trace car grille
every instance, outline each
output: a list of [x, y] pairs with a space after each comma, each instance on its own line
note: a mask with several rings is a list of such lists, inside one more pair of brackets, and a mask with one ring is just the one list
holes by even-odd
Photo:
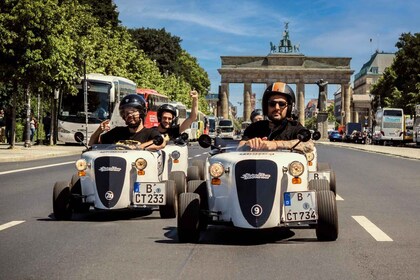
[[102, 203], [106, 207], [111, 208], [115, 206], [119, 199], [121, 195], [124, 184], [125, 175], [126, 171], [126, 160], [119, 157], [115, 157], [106, 156], [95, 159], [94, 164], [95, 178], [98, 195]]
[[277, 180], [277, 166], [275, 162], [268, 160], [245, 160], [238, 162], [235, 166], [235, 175], [237, 192], [240, 206], [243, 215], [249, 223], [251, 225], [255, 227], [261, 227], [267, 220], [270, 215], [273, 205], [275, 197]]

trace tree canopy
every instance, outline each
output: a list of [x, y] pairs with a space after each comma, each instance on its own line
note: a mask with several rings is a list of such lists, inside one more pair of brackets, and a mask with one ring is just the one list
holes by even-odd
[[[398, 49], [393, 64], [384, 71], [383, 75], [373, 87], [371, 92], [375, 97], [375, 106], [403, 108], [406, 114], [414, 114], [414, 109], [416, 104], [420, 104], [420, 33], [416, 33], [413, 35], [410, 33], [403, 33], [396, 44]], [[379, 102], [379, 96], [380, 98], [380, 105]]]

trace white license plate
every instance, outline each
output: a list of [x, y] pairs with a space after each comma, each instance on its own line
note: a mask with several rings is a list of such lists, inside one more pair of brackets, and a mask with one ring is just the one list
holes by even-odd
[[291, 222], [304, 221], [317, 220], [316, 194], [316, 192], [312, 191], [306, 191], [302, 192], [284, 192], [284, 210], [285, 208], [284, 218], [286, 222]]
[[324, 172], [320, 171], [322, 172], [309, 172], [308, 174], [309, 176], [308, 181], [312, 180], [313, 179], [325, 179], [329, 181], [330, 179], [330, 172]]
[[166, 205], [166, 183], [145, 183], [135, 182], [134, 187], [133, 199], [133, 203], [137, 205]]

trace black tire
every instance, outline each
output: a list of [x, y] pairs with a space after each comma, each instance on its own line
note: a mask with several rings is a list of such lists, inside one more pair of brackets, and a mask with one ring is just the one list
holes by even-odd
[[308, 188], [309, 190], [322, 191], [329, 191], [330, 189], [330, 183], [328, 180], [324, 179], [312, 179], [314, 180], [310, 180], [308, 184]]
[[187, 181], [194, 180], [200, 180], [200, 175], [199, 170], [197, 166], [189, 166], [187, 170]]
[[338, 216], [336, 204], [336, 199], [332, 191], [318, 191], [317, 194], [318, 218], [318, 222], [316, 226], [316, 236], [319, 241], [335, 241], [338, 237]]
[[176, 193], [176, 189], [175, 182], [171, 180], [167, 180], [169, 181], [166, 181], [166, 205], [160, 205], [159, 208], [160, 216], [162, 219], [166, 219], [175, 218], [176, 216], [178, 205], [178, 197]]
[[169, 180], [173, 180], [175, 183], [176, 188], [177, 192], [178, 195], [182, 193], [186, 192], [186, 177], [183, 171], [172, 171], [169, 176]]
[[332, 169], [330, 172], [330, 182], [329, 180], [330, 189], [334, 194], [335, 196], [336, 194], [336, 178], [335, 173]]
[[53, 188], [53, 212], [56, 220], [71, 220], [72, 215], [71, 198], [69, 183], [65, 181], [58, 181], [60, 182], [56, 182]]
[[317, 171], [322, 171], [331, 170], [331, 165], [330, 167], [329, 163], [322, 162], [318, 162], [317, 165]]
[[75, 213], [84, 213], [89, 212], [90, 206], [91, 205], [87, 203], [83, 203], [81, 196], [82, 196], [82, 192], [81, 188], [80, 177], [76, 174], [74, 174], [71, 179], [70, 184], [70, 191], [72, 195], [71, 197], [71, 201], [72, 207]]
[[198, 167], [200, 180], [205, 180], [205, 162], [202, 160], [193, 160], [191, 164], [191, 166], [196, 166]]
[[180, 203], [178, 211], [177, 228], [177, 233], [179, 242], [188, 243], [197, 243], [199, 239], [200, 235], [199, 223], [200, 203], [200, 198], [198, 194], [194, 193], [190, 193], [186, 192], [179, 195], [179, 203]]
[[206, 230], [209, 223], [209, 218], [207, 214], [209, 209], [208, 200], [208, 194], [207, 190], [206, 181], [202, 180], [192, 180], [188, 182], [187, 187], [187, 192], [190, 193], [195, 193], [199, 195], [200, 197], [200, 206], [199, 227], [200, 231], [204, 231]]

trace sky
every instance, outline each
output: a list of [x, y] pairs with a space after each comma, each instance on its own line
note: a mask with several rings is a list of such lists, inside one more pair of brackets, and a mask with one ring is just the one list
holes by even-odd
[[[172, 35], [182, 38], [181, 47], [197, 59], [200, 66], [208, 73], [211, 84], [211, 93], [217, 93], [221, 78], [217, 70], [221, 67], [221, 56], [264, 56], [270, 53], [270, 41], [277, 45], [283, 34], [285, 22], [288, 22], [289, 36], [292, 44], [300, 46], [300, 53], [306, 56], [335, 57], [351, 57], [351, 68], [356, 75], [376, 50], [393, 53], [397, 51], [395, 45], [402, 33], [420, 33], [420, 0], [406, 0], [402, 1], [390, 0], [269, 0], [265, 1], [239, 0], [113, 0], [118, 8], [121, 24], [129, 28], [163, 28]], [[242, 115], [243, 84], [231, 84], [229, 90], [230, 102], [238, 108], [239, 117]], [[305, 103], [318, 96], [318, 87], [314, 85], [305, 85]], [[265, 86], [253, 84], [252, 88], [257, 97], [257, 109]], [[333, 94], [338, 88], [334, 84], [328, 87], [328, 98], [333, 98]]]

